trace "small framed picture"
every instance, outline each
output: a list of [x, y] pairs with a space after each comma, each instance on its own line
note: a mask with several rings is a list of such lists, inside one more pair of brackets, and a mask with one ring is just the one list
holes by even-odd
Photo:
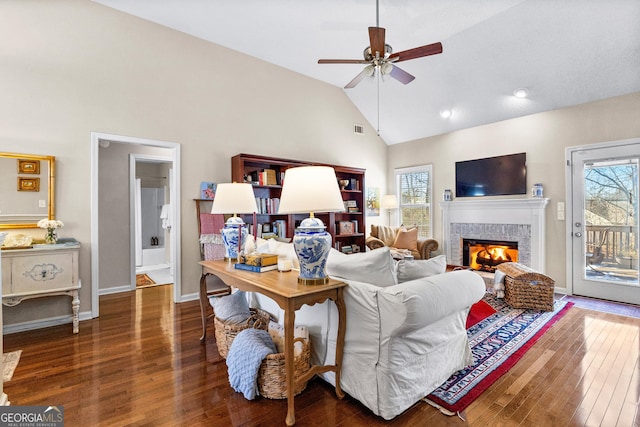
[[200, 189], [200, 198], [206, 200], [213, 200], [215, 196], [216, 187], [216, 183], [210, 182], [201, 182]]
[[340, 221], [339, 224], [339, 234], [342, 235], [346, 235], [353, 234], [354, 232], [354, 223], [350, 221]]
[[17, 159], [18, 171], [19, 174], [40, 174], [40, 162], [41, 161], [37, 160]]
[[18, 177], [18, 186], [17, 190], [22, 191], [39, 192], [40, 178], [32, 178]]

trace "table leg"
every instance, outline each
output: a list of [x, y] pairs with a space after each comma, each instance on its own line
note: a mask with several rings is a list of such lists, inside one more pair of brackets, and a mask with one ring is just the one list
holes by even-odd
[[199, 295], [201, 315], [202, 325], [202, 335], [200, 339], [201, 342], [204, 342], [206, 337], [207, 318], [206, 307], [207, 302], [206, 277], [208, 273], [202, 273], [200, 281], [200, 286]]
[[335, 302], [338, 310], [338, 325], [336, 349], [335, 362], [336, 366], [335, 377], [335, 388], [336, 394], [339, 399], [342, 399], [345, 395], [341, 389], [340, 382], [343, 353], [344, 343], [346, 328], [346, 308], [343, 296], [343, 289], [342, 287], [337, 290], [337, 298]]
[[295, 392], [294, 363], [294, 338], [295, 316], [295, 310], [290, 300], [289, 299], [285, 313], [285, 322], [284, 326], [285, 344], [285, 364], [286, 376], [287, 396], [288, 410], [286, 419], [286, 423], [289, 427], [295, 424], [295, 408], [294, 404]]
[[73, 333], [76, 334], [79, 332], [79, 310], [80, 302], [77, 289], [76, 290], [72, 292], [72, 315], [73, 329]]

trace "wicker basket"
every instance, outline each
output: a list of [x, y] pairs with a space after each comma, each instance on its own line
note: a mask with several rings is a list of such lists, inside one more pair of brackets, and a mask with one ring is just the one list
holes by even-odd
[[515, 308], [523, 308], [544, 311], [553, 311], [554, 305], [554, 280], [519, 263], [508, 262], [497, 265], [497, 269], [505, 273], [505, 295], [504, 299], [506, 303]]
[[[284, 353], [269, 354], [263, 361], [260, 366], [258, 376], [258, 389], [261, 396], [271, 399], [285, 399], [287, 396], [285, 357]], [[295, 338], [294, 342], [302, 341], [302, 352], [294, 358], [294, 378], [298, 378], [310, 369], [310, 345], [309, 341], [302, 338]], [[300, 383], [293, 393], [298, 396], [306, 387], [307, 381]]]
[[271, 316], [269, 313], [263, 310], [255, 308], [250, 309], [251, 315], [244, 323], [238, 323], [220, 320], [219, 318], [214, 316], [215, 337], [219, 354], [226, 359], [229, 350], [233, 341], [239, 332], [248, 328], [253, 328], [267, 330]]

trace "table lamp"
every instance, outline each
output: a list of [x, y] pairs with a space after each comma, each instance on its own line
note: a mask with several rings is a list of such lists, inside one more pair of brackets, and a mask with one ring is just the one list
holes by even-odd
[[326, 263], [332, 242], [331, 235], [327, 231], [323, 222], [314, 216], [314, 212], [334, 212], [345, 211], [344, 202], [341, 195], [334, 169], [326, 166], [303, 166], [285, 170], [284, 182], [281, 194], [278, 213], [286, 214], [293, 213], [310, 213], [309, 218], [304, 219], [296, 230], [293, 239], [294, 248], [300, 263], [300, 274], [298, 278], [299, 283], [307, 285], [317, 285], [327, 283], [329, 278], [325, 270]]
[[245, 183], [220, 183], [217, 187], [211, 211], [212, 214], [234, 214], [226, 222], [224, 227], [221, 231], [222, 238], [225, 248], [225, 260], [239, 259], [241, 245], [248, 233], [248, 231], [242, 218], [237, 216], [238, 213], [252, 213], [257, 212], [257, 207], [252, 185]]
[[399, 208], [398, 207], [398, 203], [397, 199], [395, 195], [385, 195], [383, 196], [382, 196], [380, 208], [388, 210], [388, 217], [389, 227], [391, 224], [390, 218], [391, 214], [391, 210]]

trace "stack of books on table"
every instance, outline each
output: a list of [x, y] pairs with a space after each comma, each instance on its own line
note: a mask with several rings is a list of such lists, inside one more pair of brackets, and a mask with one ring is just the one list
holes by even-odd
[[263, 272], [277, 269], [278, 255], [274, 254], [243, 254], [240, 258], [240, 262], [233, 265], [236, 269], [257, 272]]

